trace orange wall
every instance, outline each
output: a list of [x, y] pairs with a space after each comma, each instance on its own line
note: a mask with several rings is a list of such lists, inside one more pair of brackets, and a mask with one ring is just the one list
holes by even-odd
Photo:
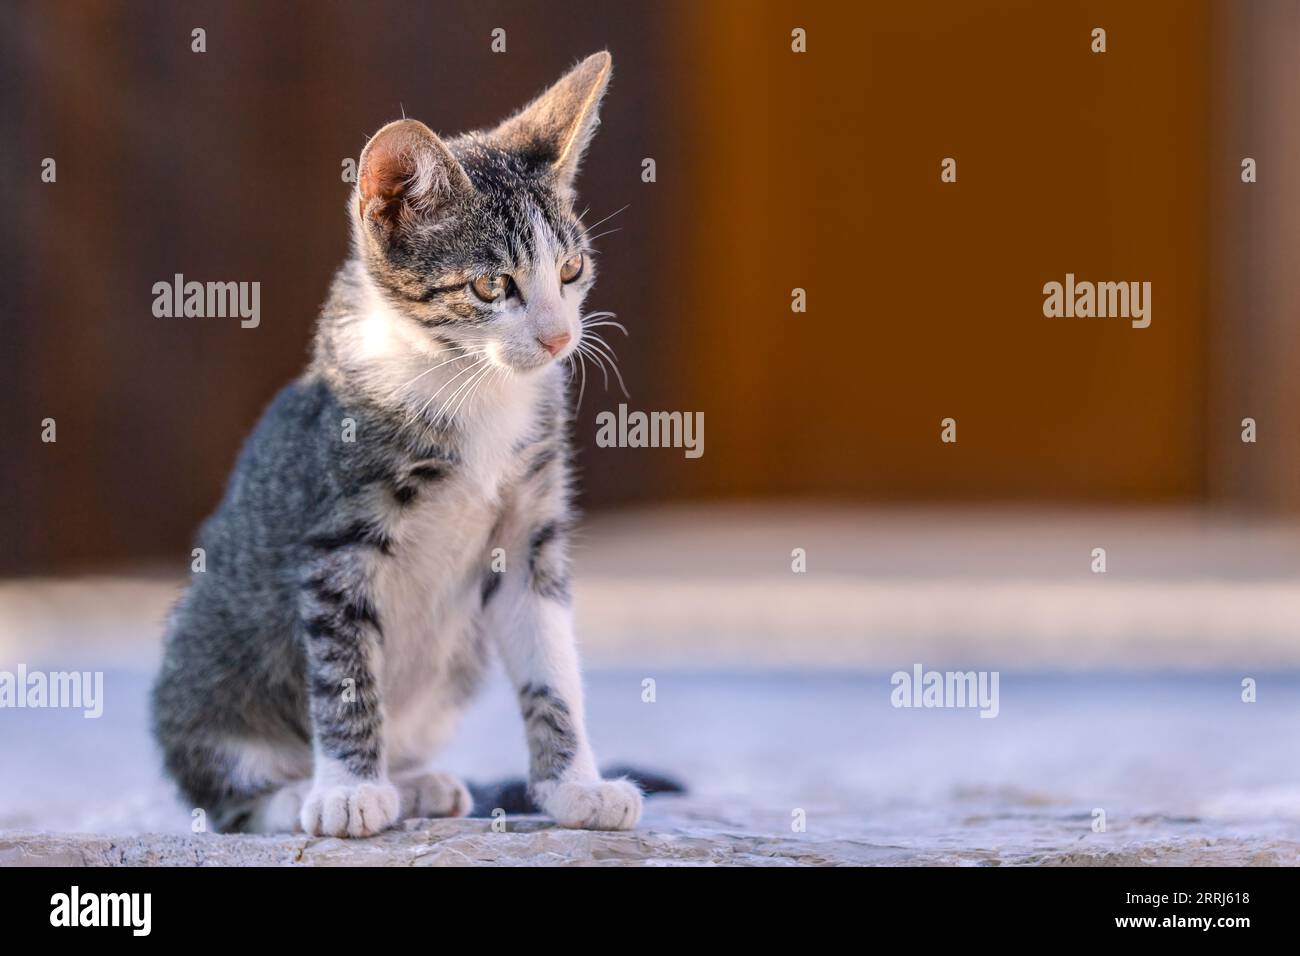
[[[679, 260], [688, 320], [679, 338], [689, 402], [707, 411], [708, 451], [704, 459], [674, 467], [676, 482], [707, 493], [959, 498], [998, 497], [1135, 500], [1194, 498], [1204, 492], [1210, 19], [1208, 5], [1194, 2], [809, 4], [768, 1], [691, 4], [697, 71], [681, 78], [693, 107], [695, 145], [687, 171], [695, 229]], [[1137, 331], [1120, 319], [1045, 319], [1041, 286], [1068, 273], [1095, 281], [1146, 280], [1152, 282], [1152, 327]], [[946, 415], [958, 419], [958, 444], [941, 445], [938, 424]], [[808, 313], [792, 314], [788, 304], [793, 286], [808, 289]], [[807, 29], [808, 53], [790, 52], [790, 29]], [[1108, 30], [1108, 52], [1090, 52], [1092, 27]], [[957, 159], [957, 183], [939, 181], [943, 157]]]

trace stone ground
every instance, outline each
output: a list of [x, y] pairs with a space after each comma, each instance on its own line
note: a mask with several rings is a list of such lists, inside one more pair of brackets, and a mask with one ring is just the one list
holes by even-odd
[[[1234, 675], [1167, 677], [1104, 675], [1002, 675], [999, 717], [982, 720], [975, 711], [893, 709], [888, 674], [659, 673], [655, 704], [641, 702], [641, 674], [603, 671], [589, 675], [591, 721], [602, 756], [678, 774], [692, 790], [687, 796], [652, 798], [642, 825], [632, 833], [567, 832], [533, 816], [507, 819], [505, 832], [492, 832], [489, 820], [409, 821], [403, 828], [366, 841], [196, 834], [157, 773], [144, 728], [147, 667], [108, 673], [105, 715], [94, 722], [68, 712], [11, 710], [0, 783], [0, 865], [1089, 865], [1300, 864], [1300, 676], [1261, 676], [1261, 702], [1243, 704]], [[514, 775], [524, 764], [522, 736], [508, 688], [495, 684], [475, 708], [443, 765], [479, 781]], [[1105, 812], [1105, 833], [1092, 829], [1096, 809]]]
[[[535, 818], [512, 818], [500, 834], [482, 820], [416, 822], [369, 841], [197, 835], [160, 774], [147, 732], [146, 701], [163, 615], [179, 589], [176, 577], [0, 582], [0, 666], [104, 671], [104, 715], [94, 720], [70, 710], [0, 710], [0, 864], [597, 864], [1166, 865], [1300, 863], [1300, 571], [1300, 528], [1181, 512], [995, 512], [767, 510], [710, 508], [604, 516], [587, 523], [577, 566], [577, 604], [588, 674], [590, 727], [601, 760], [675, 774], [690, 788], [688, 796], [652, 799], [639, 829], [623, 834], [566, 832]], [[479, 783], [518, 775], [526, 765], [521, 725], [509, 690], [496, 682], [476, 705], [440, 765]], [[999, 671], [999, 716], [985, 720], [972, 710], [894, 709], [890, 673], [917, 663], [931, 668]], [[1100, 543], [1110, 551], [1108, 574], [1091, 574], [1088, 555]], [[807, 574], [791, 574], [790, 553], [796, 545], [808, 554]], [[1240, 700], [1244, 677], [1257, 681], [1258, 702]], [[646, 678], [655, 680], [655, 703], [641, 699]]]
[[679, 807], [652, 813], [640, 830], [632, 833], [602, 833], [561, 830], [537, 817], [513, 820], [507, 833], [493, 833], [483, 820], [409, 820], [404, 827], [367, 840], [315, 839], [296, 837], [147, 835], [119, 837], [88, 834], [49, 834], [12, 832], [0, 835], [0, 866], [771, 866], [1012, 865], [1083, 866], [1296, 865], [1300, 858], [1300, 841], [1274, 841], [1265, 846], [1254, 839], [1132, 835], [1104, 847], [1093, 845], [1010, 853], [999, 847], [970, 846], [923, 849], [877, 844], [859, 840], [801, 839], [756, 832], [715, 819], [712, 812]]

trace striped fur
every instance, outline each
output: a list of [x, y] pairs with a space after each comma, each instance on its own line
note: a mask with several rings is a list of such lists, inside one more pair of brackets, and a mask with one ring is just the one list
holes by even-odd
[[[319, 321], [311, 366], [272, 402], [241, 453], [221, 504], [199, 532], [208, 570], [195, 574], [168, 624], [164, 662], [154, 690], [154, 726], [166, 764], [187, 800], [221, 829], [364, 836], [384, 830], [406, 813], [468, 813], [471, 797], [462, 784], [428, 766], [477, 687], [493, 648], [517, 687], [529, 745], [531, 798], [562, 825], [618, 828], [636, 825], [641, 795], [628, 781], [601, 781], [587, 741], [570, 603], [567, 533], [572, 524], [567, 377], [563, 363], [581, 338], [580, 308], [595, 275], [586, 233], [574, 211], [572, 186], [610, 71], [608, 54], [596, 54], [498, 129], [445, 141], [411, 119], [388, 125], [363, 150], [351, 211], [355, 253], [339, 273]], [[469, 286], [477, 276], [508, 275], [511, 294], [488, 303]], [[584, 267], [566, 283], [559, 269], [579, 255]], [[504, 571], [493, 568], [493, 552], [505, 555]]]

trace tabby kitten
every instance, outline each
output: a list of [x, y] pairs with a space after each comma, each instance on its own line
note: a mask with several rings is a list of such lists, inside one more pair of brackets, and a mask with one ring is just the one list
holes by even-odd
[[413, 119], [390, 123], [373, 136], [361, 154], [351, 213], [355, 254], [338, 274], [320, 320], [307, 372], [275, 398], [243, 449], [220, 506], [199, 532], [208, 570], [196, 574], [168, 624], [164, 662], [154, 690], [154, 726], [168, 769], [189, 801], [222, 830], [367, 837], [408, 816], [466, 815], [472, 800], [464, 783], [426, 765], [471, 699], [493, 646], [517, 692], [530, 752], [529, 792], [534, 802], [564, 827], [631, 829], [639, 819], [643, 796], [629, 780], [601, 780], [587, 738], [570, 606], [567, 539], [572, 521], [566, 368], [583, 333], [581, 306], [595, 275], [586, 233], [574, 211], [573, 183], [610, 76], [612, 59], [604, 52], [589, 57], [523, 110], [494, 129], [444, 140]]

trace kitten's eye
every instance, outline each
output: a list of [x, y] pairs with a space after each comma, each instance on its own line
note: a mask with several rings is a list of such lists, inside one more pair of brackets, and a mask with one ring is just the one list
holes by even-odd
[[562, 282], [569, 283], [577, 279], [582, 273], [584, 269], [585, 257], [580, 253], [565, 261], [561, 266], [560, 275]]
[[490, 276], [481, 276], [474, 279], [470, 284], [474, 292], [482, 301], [490, 303], [498, 300], [508, 292], [511, 280], [507, 274], [500, 274]]

